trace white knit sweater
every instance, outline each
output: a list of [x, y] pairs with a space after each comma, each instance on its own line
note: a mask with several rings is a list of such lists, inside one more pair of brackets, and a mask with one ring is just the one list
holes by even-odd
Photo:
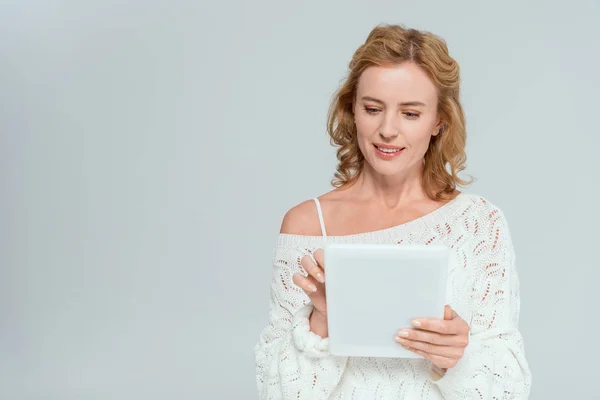
[[450, 202], [422, 217], [394, 227], [366, 233], [327, 237], [328, 243], [378, 243], [443, 244], [451, 249], [446, 302], [471, 326], [470, 342], [462, 359], [440, 379], [432, 374], [431, 362], [425, 359], [406, 359], [332, 356], [328, 352], [328, 339], [311, 332], [308, 319], [313, 307], [308, 296], [292, 282], [292, 275], [299, 271], [306, 275], [300, 263], [301, 258], [324, 246], [324, 237], [279, 234], [273, 264], [270, 298], [269, 323], [262, 331], [255, 347], [256, 379], [261, 399], [303, 400], [310, 399], [478, 399], [527, 399], [530, 391], [531, 376], [518, 326], [520, 304], [519, 281], [515, 264], [515, 255], [507, 222], [501, 210], [483, 197], [463, 192]]

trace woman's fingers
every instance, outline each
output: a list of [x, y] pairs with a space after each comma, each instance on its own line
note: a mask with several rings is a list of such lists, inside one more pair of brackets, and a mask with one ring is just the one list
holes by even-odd
[[318, 250], [313, 253], [314, 259], [308, 255], [304, 256], [301, 260], [301, 267], [309, 274], [305, 277], [303, 273], [295, 273], [292, 277], [292, 281], [308, 295], [316, 310], [326, 316], [326, 295], [324, 270], [322, 269], [323, 261], [323, 250]]
[[[313, 254], [313, 256], [319, 267], [323, 272], [323, 274], [325, 269], [324, 262], [324, 251], [321, 247], [320, 249], [317, 249]], [[324, 276], [323, 278], [323, 283], [324, 281]]]
[[[302, 267], [306, 270], [309, 275], [315, 278], [318, 282], [324, 283], [325, 281], [324, 272], [322, 268], [314, 262], [310, 256], [306, 255], [302, 258], [301, 263]], [[322, 254], [317, 254], [318, 250], [314, 255], [316, 261], [322, 266]], [[317, 257], [321, 258], [321, 262], [318, 261]]]
[[321, 314], [326, 315], [327, 309], [326, 302], [325, 285], [318, 282], [311, 276], [305, 276], [300, 273], [295, 273], [292, 278], [293, 282], [305, 292], [310, 299], [314, 306], [316, 310], [320, 312]]
[[323, 262], [324, 254], [322, 248], [313, 253], [314, 259], [309, 255], [305, 255], [300, 262], [303, 269], [307, 272], [307, 276], [300, 272], [296, 273], [292, 276], [292, 281], [308, 295], [316, 310], [326, 316], [326, 300], [325, 279], [323, 267]]
[[317, 288], [316, 281], [310, 275], [305, 277], [305, 276], [299, 273], [293, 274], [292, 280], [295, 284], [305, 291], [309, 296], [317, 292]]
[[396, 340], [404, 347], [411, 350], [419, 350], [429, 354], [452, 359], [460, 359], [464, 353], [464, 349], [451, 346], [438, 345], [426, 342], [417, 341], [400, 338]]
[[411, 351], [422, 356], [423, 357], [431, 361], [435, 365], [441, 368], [445, 368], [447, 369], [452, 368], [457, 365], [458, 360], [455, 358], [450, 358], [438, 355], [425, 352], [425, 351], [410, 347], [404, 347]]
[[403, 329], [398, 332], [398, 337], [414, 341], [424, 342], [438, 345], [447, 346], [459, 346], [463, 345], [466, 346], [466, 343], [463, 343], [463, 337], [458, 335], [445, 335], [434, 332], [427, 331], [414, 329]]

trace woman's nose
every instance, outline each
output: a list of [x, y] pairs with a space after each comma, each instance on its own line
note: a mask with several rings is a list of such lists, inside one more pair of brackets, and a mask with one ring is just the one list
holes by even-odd
[[385, 118], [380, 128], [380, 129], [379, 133], [382, 138], [388, 139], [392, 139], [399, 135], [399, 129], [396, 124], [393, 117], [389, 116], [390, 117]]
[[396, 131], [397, 132], [393, 132], [389, 130], [385, 130], [384, 132], [382, 129], [379, 133], [382, 138], [387, 139], [392, 139], [398, 136], [399, 133]]

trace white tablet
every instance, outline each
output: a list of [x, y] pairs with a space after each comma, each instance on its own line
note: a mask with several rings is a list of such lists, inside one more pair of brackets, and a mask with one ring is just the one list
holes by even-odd
[[441, 245], [383, 244], [327, 244], [324, 248], [324, 266], [326, 286], [329, 340], [329, 350], [332, 355], [346, 356], [413, 358], [422, 357], [407, 350], [393, 339], [401, 328], [414, 328], [410, 322], [415, 318], [443, 318], [446, 298], [446, 287], [449, 258], [449, 248]]

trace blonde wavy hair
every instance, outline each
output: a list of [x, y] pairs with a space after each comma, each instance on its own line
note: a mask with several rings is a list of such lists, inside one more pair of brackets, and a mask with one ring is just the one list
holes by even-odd
[[[433, 200], [450, 200], [457, 185], [465, 186], [475, 181], [473, 177], [468, 181], [462, 180], [457, 174], [466, 168], [466, 128], [464, 112], [459, 99], [459, 86], [460, 82], [459, 65], [449, 54], [445, 40], [431, 33], [407, 28], [400, 25], [383, 24], [377, 26], [371, 31], [366, 40], [355, 52], [349, 64], [348, 76], [332, 98], [327, 117], [327, 127], [331, 144], [339, 147], [337, 151], [338, 164], [335, 176], [331, 183], [335, 188], [354, 183], [362, 171], [364, 164], [364, 157], [359, 148], [353, 110], [358, 81], [363, 71], [370, 66], [381, 66], [398, 64], [410, 61], [421, 67], [428, 75], [436, 87], [438, 95], [438, 115], [443, 123], [441, 133], [432, 137], [424, 158], [423, 187], [429, 198]], [[450, 171], [445, 167], [448, 163]]]

